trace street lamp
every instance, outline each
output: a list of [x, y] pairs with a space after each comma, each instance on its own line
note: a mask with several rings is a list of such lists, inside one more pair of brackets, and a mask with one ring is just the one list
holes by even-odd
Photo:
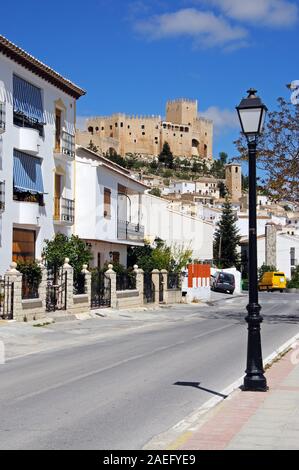
[[243, 390], [252, 391], [265, 391], [268, 389], [263, 367], [260, 329], [260, 325], [263, 319], [260, 313], [261, 307], [258, 302], [257, 252], [256, 215], [256, 156], [257, 138], [262, 132], [266, 114], [267, 108], [256, 94], [256, 90], [250, 89], [247, 91], [248, 97], [241, 100], [240, 104], [236, 107], [241, 125], [242, 131], [247, 140], [249, 157], [249, 302], [246, 308], [248, 312], [246, 319], [248, 326], [247, 365], [244, 381]]

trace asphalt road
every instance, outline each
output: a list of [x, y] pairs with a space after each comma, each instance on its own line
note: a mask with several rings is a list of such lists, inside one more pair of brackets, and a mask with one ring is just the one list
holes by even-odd
[[[191, 413], [242, 375], [245, 368], [247, 333], [244, 317], [245, 298], [228, 298], [224, 302], [220, 296], [211, 307], [205, 308], [182, 306], [171, 319], [160, 325], [156, 323], [118, 335], [89, 340], [77, 346], [16, 358], [0, 366], [0, 449], [139, 449], [154, 436], [166, 430]], [[299, 295], [271, 293], [261, 295], [264, 318], [262, 329], [263, 352], [265, 357], [291, 337], [299, 332]]]

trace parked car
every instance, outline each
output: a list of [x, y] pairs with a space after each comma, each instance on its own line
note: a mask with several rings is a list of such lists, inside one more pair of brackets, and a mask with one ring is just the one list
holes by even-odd
[[286, 278], [285, 273], [281, 272], [265, 272], [259, 282], [258, 287], [260, 291], [274, 292], [274, 291], [278, 290], [282, 293], [286, 288]]
[[233, 294], [235, 289], [235, 278], [233, 274], [224, 272], [217, 272], [212, 276], [211, 277], [211, 290], [218, 292], [228, 293]]

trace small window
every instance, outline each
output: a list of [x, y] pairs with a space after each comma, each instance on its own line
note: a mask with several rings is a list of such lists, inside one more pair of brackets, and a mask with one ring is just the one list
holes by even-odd
[[99, 131], [99, 127], [95, 127], [95, 130], [98, 131]]
[[106, 218], [110, 218], [111, 216], [111, 190], [106, 188], [104, 188], [104, 217]]
[[101, 130], [104, 131], [104, 127], [102, 125]]
[[127, 128], [130, 129], [130, 125], [127, 125]]
[[116, 251], [115, 250], [112, 254], [112, 260], [113, 264], [119, 264], [120, 260], [120, 253]]
[[130, 133], [129, 131], [129, 135], [132, 135], [131, 131]]
[[235, 168], [235, 173], [238, 173], [238, 167]]
[[176, 136], [175, 132], [173, 135], [174, 136]]
[[144, 129], [146, 127], [143, 125], [141, 125], [141, 129]]
[[118, 123], [116, 121], [115, 126], [116, 127], [118, 127]]
[[145, 132], [142, 132], [142, 135], [145, 135]]
[[110, 130], [112, 130], [113, 126], [111, 124], [110, 126]]
[[135, 144], [137, 142], [135, 138], [134, 141]]
[[120, 125], [121, 129], [123, 126], [123, 122], [121, 122]]

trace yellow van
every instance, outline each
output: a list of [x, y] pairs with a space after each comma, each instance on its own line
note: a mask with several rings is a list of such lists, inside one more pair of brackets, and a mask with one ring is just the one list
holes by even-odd
[[283, 292], [286, 287], [286, 278], [285, 273], [281, 272], [265, 272], [259, 282], [258, 286], [260, 291], [266, 290], [267, 291], [271, 291], [280, 290], [280, 292]]

